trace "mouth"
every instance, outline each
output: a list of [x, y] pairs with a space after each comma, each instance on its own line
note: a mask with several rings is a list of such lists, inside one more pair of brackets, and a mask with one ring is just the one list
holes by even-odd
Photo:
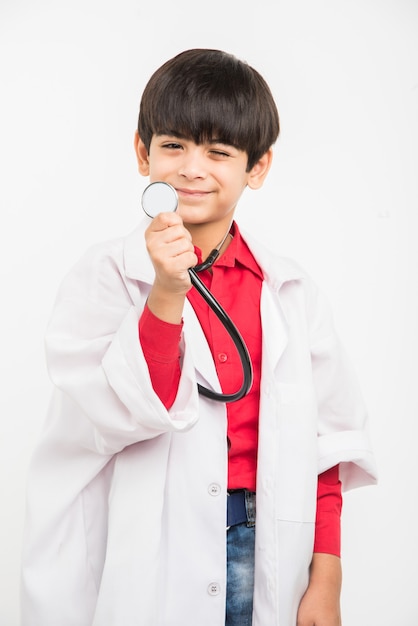
[[212, 192], [202, 190], [185, 188], [176, 188], [176, 190], [179, 196], [185, 199], [187, 198], [196, 199], [205, 197], [211, 193]]

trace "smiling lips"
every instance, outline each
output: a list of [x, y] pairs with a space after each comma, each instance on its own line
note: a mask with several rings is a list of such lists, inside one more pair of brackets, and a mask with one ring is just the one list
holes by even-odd
[[203, 197], [209, 194], [210, 193], [209, 191], [199, 190], [180, 188], [176, 188], [177, 193], [182, 196], [197, 198], [199, 197]]

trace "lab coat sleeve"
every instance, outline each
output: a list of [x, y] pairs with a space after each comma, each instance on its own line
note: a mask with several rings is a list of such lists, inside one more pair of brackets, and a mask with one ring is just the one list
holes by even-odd
[[346, 352], [335, 330], [330, 308], [323, 294], [315, 289], [311, 295], [310, 330], [311, 354], [314, 385], [317, 394], [318, 414], [318, 472], [320, 473], [340, 463], [340, 477], [344, 491], [357, 487], [375, 483], [377, 474], [374, 457], [370, 440], [368, 416], [358, 381]]
[[90, 250], [66, 277], [61, 285], [46, 335], [46, 350], [48, 370], [54, 385], [71, 398], [78, 411], [74, 419], [88, 420], [88, 436], [79, 443], [104, 454], [112, 454], [131, 444], [154, 437], [166, 432], [177, 432], [189, 429], [197, 419], [197, 392], [194, 372], [186, 347], [183, 354], [181, 379], [177, 396], [172, 408], [167, 411], [152, 388], [147, 365], [141, 347], [138, 335], [138, 321], [146, 300], [148, 285], [128, 279], [124, 274], [120, 246], [114, 242]]

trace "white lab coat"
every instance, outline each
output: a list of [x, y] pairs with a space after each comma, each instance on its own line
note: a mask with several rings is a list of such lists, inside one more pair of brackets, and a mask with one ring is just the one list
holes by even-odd
[[[227, 453], [225, 405], [198, 396], [196, 382], [220, 390], [211, 354], [192, 308], [186, 301], [182, 345], [182, 374], [176, 402], [168, 412], [154, 394], [138, 337], [138, 321], [153, 279], [153, 269], [142, 242], [146, 221], [128, 237], [92, 247], [63, 281], [46, 336], [48, 370], [55, 387], [43, 436], [34, 453], [28, 480], [28, 505], [22, 581], [22, 626], [224, 626], [225, 596]], [[345, 490], [375, 481], [375, 467], [367, 433], [365, 409], [346, 358], [333, 329], [329, 309], [309, 277], [294, 262], [275, 256], [244, 235], [265, 274], [261, 300], [263, 348], [258, 465], [254, 626], [295, 626], [297, 608], [308, 581], [308, 568], [313, 553], [317, 474], [341, 462], [341, 476]]]

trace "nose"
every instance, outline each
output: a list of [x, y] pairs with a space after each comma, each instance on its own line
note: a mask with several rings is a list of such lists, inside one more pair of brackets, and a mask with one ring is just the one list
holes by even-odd
[[186, 150], [183, 157], [179, 170], [179, 174], [189, 180], [192, 180], [197, 178], [204, 179], [206, 176], [206, 171], [203, 150], [201, 146], [197, 145], [190, 149]]

